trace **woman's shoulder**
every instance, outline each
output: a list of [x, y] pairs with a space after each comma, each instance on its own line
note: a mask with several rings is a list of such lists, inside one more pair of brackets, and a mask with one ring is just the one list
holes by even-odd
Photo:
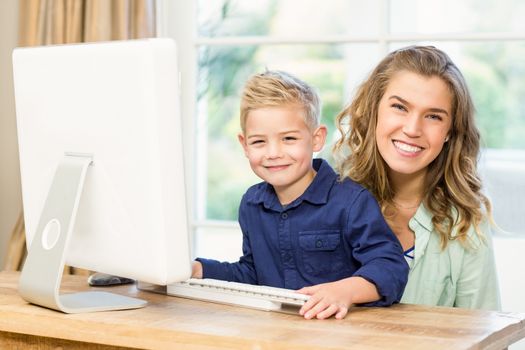
[[[465, 239], [459, 241], [463, 243], [466, 248], [474, 249], [478, 249], [484, 246], [491, 245], [492, 227], [489, 218], [485, 213], [481, 218], [481, 220], [477, 223], [471, 223], [467, 230], [465, 235]], [[459, 216], [458, 211], [454, 206], [452, 209], [454, 224], [451, 234], [452, 238], [457, 240], [460, 235], [460, 226], [459, 224], [460, 220]]]
[[467, 239], [466, 241], [468, 250], [473, 249], [475, 250], [492, 248], [492, 237], [493, 233], [492, 226], [487, 218], [483, 218], [481, 222], [477, 226], [471, 225], [467, 233]]
[[[491, 246], [492, 226], [490, 223], [489, 218], [485, 215], [477, 225], [471, 224], [468, 228], [462, 240], [460, 237], [460, 232], [459, 217], [457, 209], [453, 207], [451, 208], [452, 212], [453, 225], [449, 240], [446, 248], [466, 250], [474, 249], [475, 250], [484, 247]], [[433, 215], [422, 203], [414, 218], [429, 230], [431, 231], [433, 235], [440, 236], [432, 223]]]

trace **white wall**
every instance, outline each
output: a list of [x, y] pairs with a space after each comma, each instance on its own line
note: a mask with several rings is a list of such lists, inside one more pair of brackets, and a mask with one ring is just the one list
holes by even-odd
[[5, 258], [9, 236], [22, 206], [21, 201], [18, 153], [13, 88], [11, 54], [17, 43], [18, 17], [18, 0], [0, 0], [0, 7], [0, 269]]
[[[480, 170], [485, 187], [485, 191], [492, 201], [494, 218], [496, 223], [503, 231], [497, 230], [493, 240], [501, 294], [502, 311], [525, 312], [525, 280], [523, 276], [523, 257], [525, 253], [525, 190], [525, 150], [485, 150], [480, 161]], [[508, 348], [512, 350], [525, 350], [525, 339]]]

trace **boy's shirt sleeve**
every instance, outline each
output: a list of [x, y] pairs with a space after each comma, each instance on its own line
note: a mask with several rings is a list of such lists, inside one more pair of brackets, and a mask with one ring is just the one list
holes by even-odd
[[250, 242], [249, 232], [245, 223], [245, 213], [246, 209], [245, 202], [245, 197], [242, 198], [239, 210], [239, 221], [243, 236], [243, 240], [242, 247], [243, 253], [238, 262], [233, 263], [216, 261], [218, 260], [199, 258], [195, 259], [201, 263], [203, 268], [203, 278], [208, 278], [245, 283], [252, 284], [257, 284], [257, 275], [255, 269], [253, 258], [252, 249]]
[[391, 230], [386, 222], [374, 197], [368, 191], [363, 190], [351, 205], [349, 211], [346, 238], [351, 245], [354, 258], [361, 263], [361, 267], [352, 275], [362, 277], [376, 286], [381, 299], [371, 303], [363, 304], [369, 306], [387, 306], [400, 301], [408, 278], [409, 267], [403, 255], [403, 251], [398, 239]]

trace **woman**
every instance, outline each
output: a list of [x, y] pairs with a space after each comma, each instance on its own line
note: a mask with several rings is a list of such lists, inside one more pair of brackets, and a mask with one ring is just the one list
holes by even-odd
[[480, 136], [475, 124], [473, 103], [464, 78], [457, 67], [444, 52], [430, 46], [411, 46], [392, 52], [384, 58], [358, 90], [352, 103], [338, 115], [337, 121], [342, 137], [335, 146], [335, 150], [340, 176], [347, 176], [368, 188], [376, 197], [387, 221], [402, 244], [410, 269], [409, 279], [401, 301], [407, 303], [489, 309], [499, 309], [499, 296], [496, 272], [488, 222], [491, 215], [490, 202], [481, 192], [481, 184], [476, 168], [479, 151]]

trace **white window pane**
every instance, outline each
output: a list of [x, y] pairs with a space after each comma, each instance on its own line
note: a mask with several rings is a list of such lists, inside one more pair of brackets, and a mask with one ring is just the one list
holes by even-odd
[[[348, 101], [353, 91], [386, 52], [383, 41], [371, 44], [275, 45], [199, 46], [198, 96], [196, 132], [197, 219], [236, 220], [238, 204], [242, 195], [250, 185], [260, 181], [251, 171], [236, 137], [239, 130], [239, 92], [249, 75], [267, 68], [285, 70], [297, 75], [319, 89], [323, 103], [323, 122], [329, 126], [329, 138], [322, 156], [329, 159], [331, 146], [339, 135], [334, 127], [334, 119], [337, 113]], [[385, 34], [384, 29], [389, 27], [392, 34], [439, 34], [499, 32], [525, 33], [525, 2], [518, 0], [487, 1], [469, 0], [460, 2], [448, 0], [433, 3], [421, 0], [369, 1], [327, 0], [323, 2], [308, 0], [264, 0], [258, 1], [224, 0], [216, 1], [198, 0], [198, 34], [205, 37], [238, 36], [252, 36], [321, 37], [325, 35], [352, 35], [372, 38]], [[432, 44], [446, 51], [458, 65], [466, 77], [477, 108], [477, 117], [484, 147], [525, 149], [525, 88], [523, 84], [525, 71], [525, 42], [515, 41], [472, 42], [452, 41], [444, 42], [420, 42], [420, 44]], [[412, 43], [386, 41], [389, 50]], [[389, 3], [389, 26], [384, 22], [381, 13]]]
[[499, 227], [507, 233], [518, 234], [523, 238], [525, 235], [525, 218], [523, 204], [525, 196], [525, 154], [525, 150], [506, 150], [484, 149], [479, 164], [479, 168], [484, 184], [484, 191], [490, 199], [493, 209], [494, 220]]
[[236, 0], [224, 0], [220, 1], [198, 0], [198, 31], [199, 35], [209, 37], [232, 36], [251, 36], [255, 35], [296, 36], [347, 35], [360, 35], [364, 33], [370, 35], [378, 35], [380, 26], [380, 13], [383, 0], [352, 1], [344, 0], [325, 0], [321, 2], [317, 0], [260, 0], [256, 1]]
[[193, 243], [194, 251], [194, 257], [203, 257], [211, 259], [215, 259], [221, 261], [228, 261], [233, 262], [238, 261], [239, 257], [242, 256], [242, 236], [240, 228], [200, 227], [196, 229]]
[[476, 0], [466, 0], [462, 1], [450, 0], [433, 1], [421, 0], [396, 0], [390, 2], [391, 12], [390, 20], [391, 26], [391, 32], [395, 34], [404, 33], [430, 34], [488, 32], [504, 32], [523, 33], [525, 29], [525, 2], [518, 0], [484, 1]]

